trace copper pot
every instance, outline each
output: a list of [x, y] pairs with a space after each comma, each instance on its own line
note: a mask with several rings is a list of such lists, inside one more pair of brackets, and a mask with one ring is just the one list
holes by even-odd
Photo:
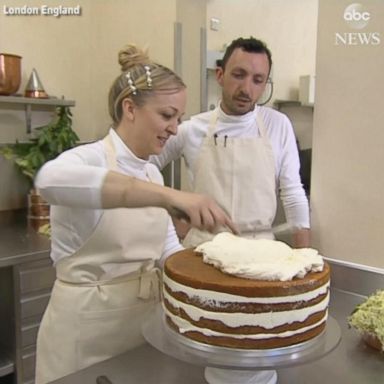
[[23, 57], [17, 55], [4, 53], [0, 53], [0, 95], [9, 95], [13, 94], [17, 92], [20, 86], [21, 80], [21, 58]]

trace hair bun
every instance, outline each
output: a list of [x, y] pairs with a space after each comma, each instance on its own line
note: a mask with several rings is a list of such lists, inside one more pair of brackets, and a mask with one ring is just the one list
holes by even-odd
[[151, 61], [146, 51], [144, 51], [136, 46], [131, 43], [118, 52], [118, 60], [122, 71], [124, 72], [139, 64], [143, 65], [150, 64]]

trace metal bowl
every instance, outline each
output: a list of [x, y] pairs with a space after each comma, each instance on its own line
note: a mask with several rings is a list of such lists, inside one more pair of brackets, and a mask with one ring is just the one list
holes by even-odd
[[21, 61], [22, 57], [18, 55], [4, 53], [0, 53], [0, 95], [11, 95], [17, 92], [20, 86], [21, 80]]

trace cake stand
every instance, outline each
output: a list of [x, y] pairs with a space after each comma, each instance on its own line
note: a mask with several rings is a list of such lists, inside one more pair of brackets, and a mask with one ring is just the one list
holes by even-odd
[[188, 363], [205, 366], [205, 378], [209, 384], [273, 384], [277, 382], [277, 375], [275, 370], [279, 368], [290, 367], [307, 363], [320, 359], [336, 348], [341, 339], [341, 330], [334, 317], [328, 316], [327, 324], [324, 331], [314, 339], [292, 346], [280, 348], [261, 350], [237, 349], [213, 346], [194, 341], [183, 336], [169, 328], [165, 321], [165, 316], [161, 305], [159, 303], [143, 325], [143, 334], [147, 342], [163, 353]]

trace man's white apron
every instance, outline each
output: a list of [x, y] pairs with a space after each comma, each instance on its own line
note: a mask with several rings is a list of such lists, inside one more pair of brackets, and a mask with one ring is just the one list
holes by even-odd
[[[217, 120], [217, 112], [213, 112], [207, 134], [203, 141], [200, 153], [196, 162], [194, 173], [194, 191], [212, 196], [227, 212], [237, 226], [242, 237], [257, 238], [274, 238], [271, 230], [276, 211], [276, 186], [274, 157], [271, 144], [266, 134], [266, 130], [263, 121], [259, 115], [256, 116], [259, 132], [259, 137], [253, 137], [231, 138], [214, 134]], [[213, 238], [212, 234], [192, 228], [186, 236], [183, 243], [184, 247], [194, 247]]]
[[[141, 332], [141, 326], [148, 312], [159, 301], [159, 272], [154, 266], [155, 260], [159, 259], [163, 250], [169, 219], [166, 210], [159, 208], [145, 208], [123, 209], [105, 210], [95, 230], [86, 243], [74, 254], [59, 261], [56, 266], [57, 278], [53, 288], [50, 301], [40, 326], [37, 343], [36, 384], [43, 384], [133, 348], [143, 343], [144, 339]], [[116, 157], [111, 138], [107, 136], [104, 140], [106, 146], [109, 169], [116, 169]]]

